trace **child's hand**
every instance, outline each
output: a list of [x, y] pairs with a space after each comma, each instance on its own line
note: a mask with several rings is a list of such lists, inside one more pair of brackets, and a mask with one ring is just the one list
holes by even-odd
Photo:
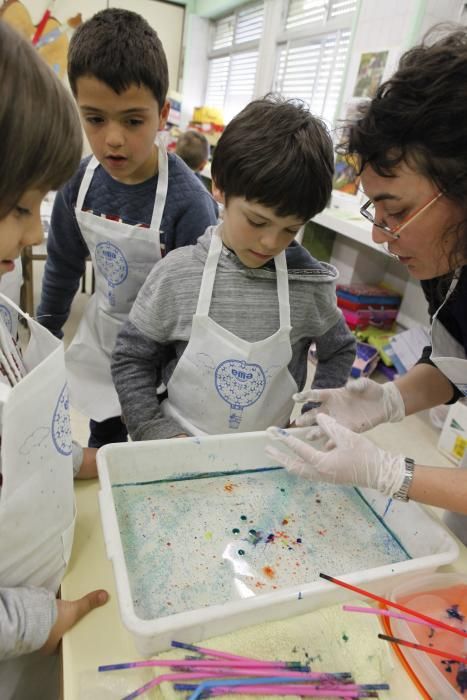
[[81, 465], [78, 473], [76, 474], [75, 479], [91, 479], [97, 477], [97, 465], [96, 460], [97, 448], [88, 448], [83, 448], [83, 457]]
[[57, 599], [57, 605], [58, 613], [56, 621], [52, 629], [46, 642], [40, 650], [44, 655], [52, 654], [56, 649], [63, 635], [92, 610], [105, 604], [108, 599], [108, 593], [103, 590], [94, 590], [76, 601], [66, 601]]

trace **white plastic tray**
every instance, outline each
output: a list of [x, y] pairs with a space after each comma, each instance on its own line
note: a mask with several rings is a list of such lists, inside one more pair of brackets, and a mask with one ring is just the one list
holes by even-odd
[[[108, 445], [99, 450], [97, 458], [100, 483], [99, 501], [107, 554], [113, 565], [119, 604], [123, 623], [134, 636], [138, 652], [148, 656], [170, 648], [171, 640], [176, 639], [191, 643], [266, 621], [286, 618], [349, 599], [352, 594], [339, 587], [320, 579], [311, 583], [296, 585], [255, 596], [152, 619], [142, 619], [136, 614], [126, 565], [113, 495], [112, 484], [143, 482], [170, 477], [180, 473], [216, 472], [232, 469], [251, 469], [275, 465], [264, 451], [265, 444], [270, 444], [270, 437], [264, 432], [238, 434]], [[384, 595], [392, 588], [415, 573], [435, 571], [438, 567], [453, 562], [458, 556], [458, 544], [427, 511], [413, 502], [393, 504], [385, 518], [385, 522], [412, 558], [408, 560], [365, 570], [357, 570], [344, 576], [347, 581]], [[388, 499], [373, 491], [362, 489], [362, 493], [377, 515], [382, 515]], [[307, 429], [297, 429], [290, 431], [300, 437]]]

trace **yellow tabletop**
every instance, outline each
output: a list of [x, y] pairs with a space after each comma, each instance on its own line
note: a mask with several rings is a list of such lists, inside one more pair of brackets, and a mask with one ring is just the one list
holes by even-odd
[[[78, 513], [72, 557], [67, 573], [62, 584], [62, 599], [75, 599], [96, 588], [104, 588], [110, 593], [110, 600], [105, 606], [92, 612], [64, 637], [62, 646], [63, 666], [63, 700], [112, 700], [121, 697], [154, 677], [151, 670], [132, 669], [128, 671], [109, 674], [97, 674], [97, 665], [136, 660], [140, 658], [135, 648], [132, 636], [121, 623], [111, 563], [107, 558], [103, 537], [97, 495], [100, 486], [96, 480], [88, 482], [76, 482], [76, 493]], [[411, 416], [399, 424], [380, 426], [371, 432], [372, 439], [386, 449], [396, 446], [401, 451], [426, 465], [451, 466], [435, 448], [438, 435], [420, 416]], [[396, 660], [395, 667], [390, 680], [392, 689], [381, 697], [393, 700], [417, 700], [421, 696]], [[443, 567], [443, 571], [458, 571], [467, 572], [467, 549], [460, 544], [460, 557], [452, 566]], [[160, 698], [160, 692], [155, 690], [143, 697]]]

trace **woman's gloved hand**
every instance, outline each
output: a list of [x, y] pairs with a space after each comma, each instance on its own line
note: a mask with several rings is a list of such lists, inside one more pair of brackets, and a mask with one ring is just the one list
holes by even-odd
[[[267, 428], [271, 437], [283, 443], [290, 451], [285, 452], [272, 446], [266, 446], [266, 453], [292, 473], [310, 480], [339, 484], [345, 484], [375, 489], [391, 497], [401, 487], [405, 473], [405, 459], [403, 455], [394, 455], [383, 450], [366, 438], [337, 423], [335, 419], [323, 414], [318, 414], [316, 419], [317, 427], [311, 429], [304, 440], [291, 435], [288, 431], [274, 427]], [[323, 449], [317, 449], [310, 443], [323, 434], [327, 440]]]
[[396, 422], [402, 420], [405, 416], [405, 405], [397, 386], [392, 382], [381, 384], [366, 378], [349, 381], [344, 387], [336, 389], [320, 389], [305, 391], [294, 395], [294, 400], [298, 403], [314, 402], [321, 405], [304, 413], [296, 419], [296, 427], [305, 427], [315, 425], [318, 413], [324, 413], [334, 418], [340, 423], [356, 433], [364, 432], [384, 422]]

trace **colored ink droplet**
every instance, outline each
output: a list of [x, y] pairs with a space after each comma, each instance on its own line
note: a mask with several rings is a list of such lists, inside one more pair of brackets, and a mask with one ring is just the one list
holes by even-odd
[[273, 568], [269, 566], [265, 566], [262, 570], [266, 577], [270, 578], [271, 579], [275, 578], [275, 572]]

